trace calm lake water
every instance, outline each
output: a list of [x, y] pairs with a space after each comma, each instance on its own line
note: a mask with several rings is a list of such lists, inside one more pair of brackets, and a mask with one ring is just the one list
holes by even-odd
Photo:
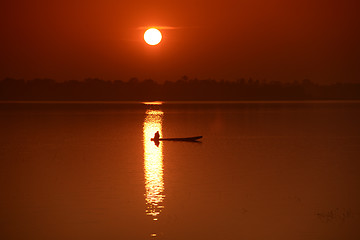
[[[235, 103], [164, 103], [160, 105], [137, 103], [48, 103], [44, 104], [0, 103], [0, 239], [62, 239], [182, 239], [247, 239], [252, 240], [275, 239], [279, 240], [360, 239], [360, 102], [344, 102], [250, 103]], [[174, 142], [161, 142], [158, 147], [150, 139], [157, 130], [163, 137], [183, 137], [204, 135], [202, 143]]]

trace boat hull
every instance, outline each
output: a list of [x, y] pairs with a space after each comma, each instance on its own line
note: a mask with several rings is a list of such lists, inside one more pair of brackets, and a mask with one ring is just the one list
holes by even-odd
[[157, 139], [151, 138], [152, 141], [187, 141], [192, 142], [197, 141], [203, 137], [201, 136], [195, 136], [195, 137], [179, 138], [161, 138]]

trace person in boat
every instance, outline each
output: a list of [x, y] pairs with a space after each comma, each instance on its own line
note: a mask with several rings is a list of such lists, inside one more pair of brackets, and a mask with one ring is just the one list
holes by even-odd
[[154, 136], [154, 141], [159, 141], [160, 136], [159, 131], [157, 131]]

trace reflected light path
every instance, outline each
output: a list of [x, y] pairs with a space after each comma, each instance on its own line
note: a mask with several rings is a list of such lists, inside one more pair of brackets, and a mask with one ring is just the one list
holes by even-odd
[[144, 157], [145, 191], [146, 190], [145, 196], [146, 206], [146, 214], [150, 216], [155, 220], [157, 220], [160, 213], [164, 207], [162, 204], [165, 198], [164, 191], [163, 168], [163, 158], [162, 143], [157, 147], [154, 142], [150, 140], [158, 130], [161, 137], [162, 133], [162, 122], [163, 112], [159, 110], [148, 110], [147, 109], [143, 127]]

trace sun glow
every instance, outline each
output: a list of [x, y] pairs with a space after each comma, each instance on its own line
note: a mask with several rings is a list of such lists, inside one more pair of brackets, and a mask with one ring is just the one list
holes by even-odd
[[146, 117], [144, 121], [143, 130], [144, 152], [144, 164], [145, 188], [146, 214], [152, 217], [156, 221], [163, 207], [162, 203], [165, 197], [164, 192], [163, 167], [163, 156], [162, 145], [156, 146], [153, 141], [150, 141], [156, 131], [159, 131], [160, 135], [162, 135], [162, 120], [163, 112], [159, 110], [150, 110], [150, 109], [146, 111]]
[[144, 39], [147, 44], [151, 45], [155, 45], [159, 44], [162, 39], [162, 35], [160, 31], [158, 29], [154, 28], [150, 28], [146, 30], [144, 34]]

